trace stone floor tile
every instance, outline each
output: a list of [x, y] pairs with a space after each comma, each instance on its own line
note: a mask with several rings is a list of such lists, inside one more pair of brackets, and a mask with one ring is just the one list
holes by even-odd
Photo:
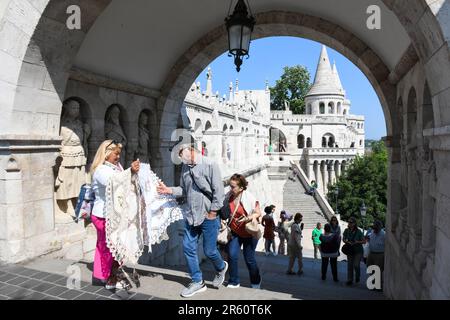
[[74, 290], [67, 290], [67, 291], [59, 295], [58, 298], [70, 300], [73, 300], [84, 293], [80, 292], [82, 291]]
[[20, 285], [20, 284], [25, 282], [25, 281], [29, 280], [29, 278], [18, 276], [17, 277], [12, 279], [6, 282], [9, 284], [14, 285]]

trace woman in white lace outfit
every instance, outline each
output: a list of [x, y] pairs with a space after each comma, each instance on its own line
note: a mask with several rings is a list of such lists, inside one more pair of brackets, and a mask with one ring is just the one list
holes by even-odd
[[[97, 231], [97, 241], [94, 262], [92, 281], [93, 285], [104, 285], [108, 289], [112, 289], [120, 287], [113, 269], [118, 267], [118, 263], [114, 259], [106, 243], [106, 233], [105, 229], [106, 225], [106, 208], [105, 204], [106, 200], [106, 188], [109, 180], [114, 174], [124, 171], [119, 161], [122, 149], [122, 145], [114, 140], [106, 140], [99, 147], [96, 154], [91, 168], [92, 182], [92, 188], [95, 193], [95, 200], [92, 212], [91, 219]], [[140, 167], [140, 163], [138, 159], [131, 164], [131, 173], [137, 173]]]

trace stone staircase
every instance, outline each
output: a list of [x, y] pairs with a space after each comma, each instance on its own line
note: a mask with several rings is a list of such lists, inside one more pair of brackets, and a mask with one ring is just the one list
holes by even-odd
[[283, 205], [284, 209], [290, 213], [294, 214], [300, 212], [303, 216], [304, 229], [314, 229], [317, 223], [321, 222], [323, 227], [327, 223], [327, 219], [324, 216], [321, 209], [314, 198], [312, 196], [305, 194], [306, 190], [298, 179], [299, 178], [295, 177], [295, 181], [288, 179], [285, 184], [283, 192]]

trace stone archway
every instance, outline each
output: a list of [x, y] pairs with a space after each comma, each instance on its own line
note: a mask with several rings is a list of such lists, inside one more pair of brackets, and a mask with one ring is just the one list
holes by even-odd
[[[2, 148], [5, 154], [1, 156], [2, 169], [0, 174], [2, 189], [26, 193], [43, 181], [42, 176], [52, 176], [51, 170], [60, 144], [58, 136], [60, 114], [69, 72], [76, 54], [89, 30], [111, 0], [43, 1], [26, 1], [8, 0], [0, 13], [0, 22], [4, 23], [4, 31], [0, 35], [0, 59], [8, 67], [0, 69], [0, 89], [2, 93], [0, 125]], [[349, 31], [322, 18], [298, 13], [273, 11], [257, 14], [258, 24], [255, 31], [255, 38], [279, 35], [292, 35], [319, 41], [341, 52], [361, 69], [369, 79], [380, 98], [387, 124], [390, 168], [388, 197], [389, 209], [393, 208], [393, 203], [398, 200], [394, 185], [396, 175], [406, 164], [402, 161], [400, 149], [402, 118], [396, 107], [398, 95], [396, 86], [418, 61], [423, 67], [422, 77], [427, 79], [430, 96], [433, 102], [433, 116], [435, 128], [428, 134], [430, 146], [434, 156], [434, 169], [436, 177], [434, 195], [436, 202], [436, 219], [443, 225], [448, 225], [448, 207], [450, 192], [441, 181], [448, 180], [450, 173], [447, 165], [449, 158], [449, 134], [450, 114], [447, 107], [450, 96], [450, 64], [448, 39], [450, 35], [444, 18], [450, 7], [450, 1], [429, 2], [425, 0], [399, 1], [383, 0], [384, 4], [395, 14], [410, 36], [412, 45], [395, 68], [391, 72], [372, 49]], [[226, 50], [225, 27], [220, 26], [200, 38], [175, 64], [162, 87], [158, 103], [159, 137], [162, 162], [167, 158], [170, 137], [166, 135], [177, 122], [180, 104], [193, 80], [210, 61]], [[53, 242], [54, 232], [52, 223], [46, 223], [24, 233], [24, 229], [8, 232], [0, 244], [4, 250], [1, 258], [12, 261], [29, 258], [57, 249], [58, 245]], [[0, 206], [16, 207], [14, 218], [6, 215], [3, 225], [13, 225], [12, 221], [26, 220], [27, 206], [35, 208], [35, 215], [42, 217], [41, 221], [47, 221], [52, 214], [53, 191], [46, 188], [41, 200], [25, 202], [22, 197], [7, 198], [1, 195]], [[441, 270], [447, 270], [450, 254], [444, 240], [449, 238], [448, 228], [439, 228], [435, 251], [442, 253], [432, 268], [433, 279], [446, 279]], [[82, 30], [72, 32], [65, 28], [65, 9], [73, 2], [81, 6], [86, 13]], [[450, 286], [433, 280], [429, 287], [429, 297], [450, 297]], [[387, 295], [398, 297], [418, 297], [417, 290], [409, 295], [389, 285]], [[392, 258], [388, 262], [387, 273], [392, 275], [400, 273], [403, 267]], [[173, 177], [173, 167], [167, 166], [162, 169], [163, 178]], [[10, 158], [16, 165], [14, 171], [7, 168]], [[391, 243], [387, 250], [392, 253], [399, 250]], [[40, 163], [39, 169], [26, 165], [30, 163]], [[9, 46], [11, 39], [17, 40], [14, 46]]]

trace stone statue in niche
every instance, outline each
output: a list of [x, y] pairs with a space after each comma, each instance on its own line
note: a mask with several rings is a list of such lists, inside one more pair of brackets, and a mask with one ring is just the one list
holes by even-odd
[[146, 163], [150, 163], [150, 139], [149, 122], [148, 115], [146, 112], [142, 112], [139, 119], [139, 137], [137, 155], [141, 162]]
[[90, 127], [80, 119], [80, 105], [78, 101], [74, 100], [69, 100], [64, 103], [62, 112], [61, 127], [62, 146], [58, 162], [60, 162], [55, 183], [56, 199], [61, 210], [64, 212], [72, 211], [76, 205], [76, 201], [80, 191], [80, 187], [86, 183], [86, 173], [85, 169], [87, 158], [87, 144], [91, 131]]
[[[122, 150], [122, 155], [127, 155], [126, 149], [127, 143], [127, 138], [120, 123], [120, 108], [116, 105], [110, 106], [110, 108], [106, 116], [105, 129], [105, 135], [106, 139], [110, 140], [114, 140], [122, 144], [123, 149]], [[120, 163], [124, 166], [126, 158], [121, 156]]]

